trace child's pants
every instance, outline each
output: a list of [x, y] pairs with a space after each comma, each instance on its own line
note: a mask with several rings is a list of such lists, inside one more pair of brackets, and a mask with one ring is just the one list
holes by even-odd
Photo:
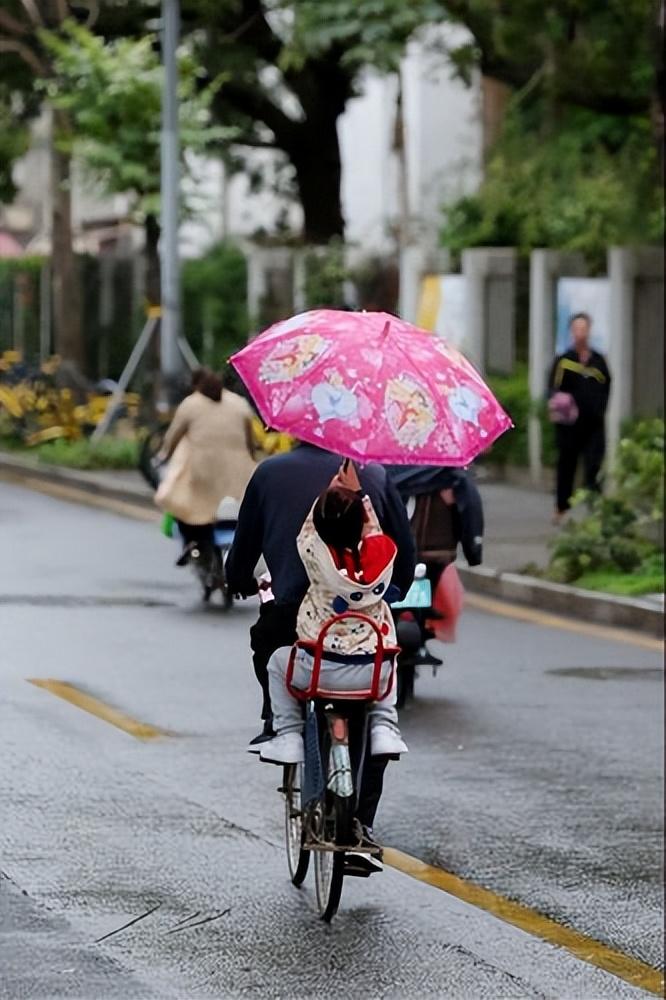
[[[290, 694], [285, 683], [291, 647], [283, 647], [273, 653], [268, 664], [270, 698], [273, 712], [273, 728], [279, 734], [302, 731], [303, 721], [300, 702]], [[373, 664], [348, 664], [322, 659], [319, 686], [328, 691], [345, 691], [369, 689], [372, 680]], [[397, 685], [394, 675], [391, 691], [385, 699], [371, 703], [369, 711], [371, 727], [386, 726], [399, 733], [396, 705]], [[300, 648], [296, 655], [292, 682], [295, 687], [305, 689], [310, 685], [313, 656]], [[395, 662], [387, 660], [382, 666], [380, 693], [385, 689], [391, 674], [395, 672]]]

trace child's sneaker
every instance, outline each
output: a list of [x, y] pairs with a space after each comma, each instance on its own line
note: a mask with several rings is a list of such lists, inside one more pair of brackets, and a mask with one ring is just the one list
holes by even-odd
[[280, 764], [293, 764], [304, 763], [304, 746], [302, 734], [295, 732], [288, 732], [276, 736], [272, 739], [260, 744], [260, 757], [262, 761]]
[[402, 739], [399, 732], [385, 725], [376, 725], [371, 730], [371, 755], [375, 756], [401, 754], [408, 752], [408, 748]]

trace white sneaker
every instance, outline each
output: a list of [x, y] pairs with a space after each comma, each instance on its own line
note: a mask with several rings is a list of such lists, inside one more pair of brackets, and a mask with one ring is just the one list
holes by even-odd
[[304, 762], [304, 745], [302, 735], [296, 732], [288, 732], [260, 744], [260, 760], [280, 764], [296, 764]]
[[380, 755], [387, 755], [407, 753], [409, 749], [402, 739], [399, 733], [385, 725], [379, 725], [372, 728], [371, 733], [371, 755], [375, 756]]

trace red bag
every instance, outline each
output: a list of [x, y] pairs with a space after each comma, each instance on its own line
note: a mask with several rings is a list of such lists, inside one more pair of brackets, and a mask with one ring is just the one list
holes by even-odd
[[464, 604], [464, 589], [454, 563], [450, 563], [443, 571], [438, 581], [433, 599], [433, 608], [440, 613], [442, 617], [429, 623], [438, 639], [443, 642], [452, 643], [456, 641], [456, 626]]

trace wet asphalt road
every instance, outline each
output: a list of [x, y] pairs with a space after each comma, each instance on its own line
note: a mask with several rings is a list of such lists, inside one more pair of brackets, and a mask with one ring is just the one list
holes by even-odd
[[[277, 770], [242, 753], [256, 726], [258, 699], [247, 650], [247, 631], [256, 610], [249, 604], [230, 613], [199, 607], [193, 578], [172, 566], [175, 552], [155, 526], [55, 500], [0, 482], [0, 871], [0, 997], [160, 998], [219, 997], [513, 997], [596, 998], [648, 994], [480, 910], [395, 871], [345, 885], [340, 913], [330, 929], [316, 920], [311, 883], [299, 893], [287, 881]], [[437, 678], [420, 677], [416, 700], [401, 720], [411, 753], [389, 770], [377, 828], [384, 842], [506, 896], [654, 966], [662, 964], [662, 660], [657, 651], [467, 610], [456, 646], [446, 648], [447, 664]], [[28, 677], [66, 680], [132, 716], [171, 732], [170, 738], [144, 743], [27, 682]], [[151, 914], [99, 944], [96, 940], [150, 910]]]

